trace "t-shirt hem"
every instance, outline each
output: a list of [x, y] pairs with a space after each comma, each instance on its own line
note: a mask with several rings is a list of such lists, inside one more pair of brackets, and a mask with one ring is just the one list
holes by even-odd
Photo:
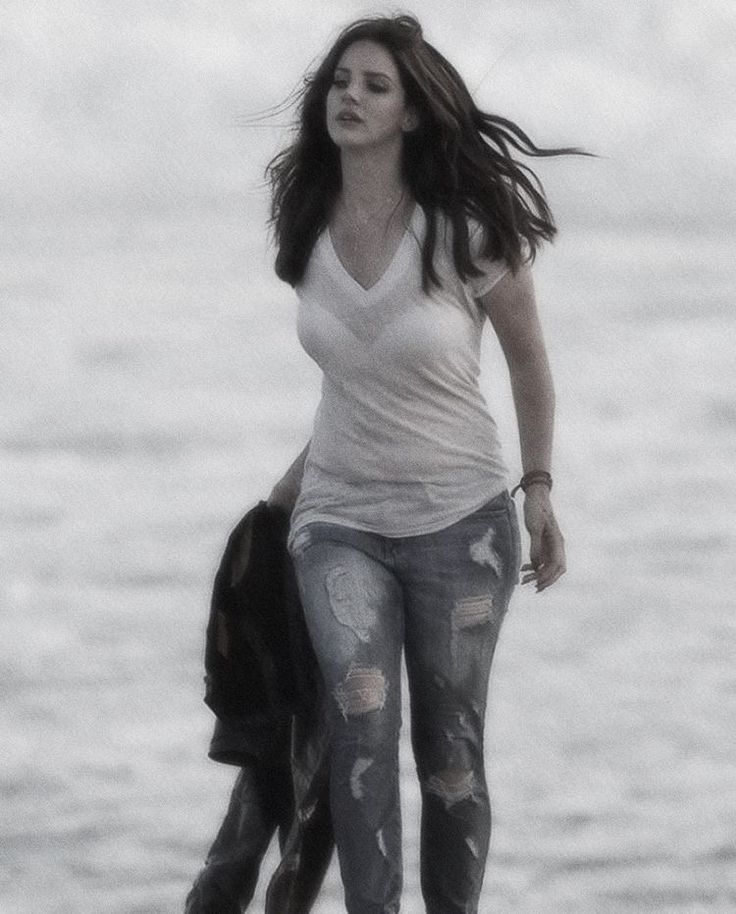
[[289, 547], [300, 529], [312, 523], [325, 523], [382, 536], [391, 539], [396, 539], [435, 533], [453, 525], [475, 511], [508, 489], [507, 480], [499, 480], [497, 486], [489, 486], [475, 499], [466, 503], [455, 511], [444, 514], [424, 523], [387, 530], [383, 525], [373, 525], [364, 521], [315, 510], [308, 510], [292, 524], [289, 536]]

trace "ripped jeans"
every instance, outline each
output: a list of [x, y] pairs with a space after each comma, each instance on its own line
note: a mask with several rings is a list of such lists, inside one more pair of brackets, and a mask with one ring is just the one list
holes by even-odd
[[490, 667], [499, 632], [520, 569], [519, 530], [514, 503], [506, 491], [464, 519], [438, 532], [402, 538], [390, 538], [329, 523], [314, 522], [297, 531], [291, 549], [308, 628], [327, 689], [332, 736], [331, 809], [348, 914], [397, 914], [402, 884], [402, 864], [398, 750], [401, 719], [401, 654], [405, 652], [410, 696], [412, 744], [422, 796], [420, 865], [422, 892], [428, 914], [477, 914], [490, 836], [490, 805], [484, 770], [483, 735]]

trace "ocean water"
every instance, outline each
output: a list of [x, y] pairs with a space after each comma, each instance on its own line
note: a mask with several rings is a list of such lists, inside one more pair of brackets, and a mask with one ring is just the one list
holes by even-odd
[[[2, 689], [0, 903], [1, 914], [161, 914], [178, 911], [223, 815], [235, 771], [205, 759], [212, 719], [202, 700], [204, 626], [212, 575], [229, 529], [268, 490], [307, 439], [320, 381], [294, 339], [292, 292], [272, 279], [263, 231], [237, 207], [162, 216], [122, 210], [15, 219], [7, 225], [0, 267], [0, 683]], [[488, 722], [488, 766], [494, 806], [494, 830], [482, 911], [503, 914], [614, 914], [728, 912], [736, 910], [736, 629], [734, 605], [736, 398], [733, 234], [595, 227], [570, 229], [537, 266], [537, 283], [559, 399], [555, 499], [569, 551], [569, 573], [543, 596], [520, 590], [511, 606], [495, 662]], [[406, 744], [402, 748], [407, 870], [403, 912], [421, 914], [416, 861], [417, 793]], [[486, 394], [500, 421], [514, 473], [519, 464], [503, 363], [491, 339], [484, 356]], [[314, 914], [340, 914], [340, 886], [333, 867]]]

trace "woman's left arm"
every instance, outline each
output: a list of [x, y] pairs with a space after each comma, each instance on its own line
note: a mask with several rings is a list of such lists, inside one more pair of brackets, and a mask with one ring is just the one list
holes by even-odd
[[[524, 474], [537, 470], [550, 472], [551, 468], [554, 416], [554, 390], [536, 303], [530, 266], [525, 265], [514, 274], [509, 272], [479, 301], [497, 335], [507, 362], [518, 425], [523, 470]], [[532, 483], [525, 492], [524, 519], [530, 538], [530, 562], [521, 567], [526, 573], [521, 583], [534, 582], [539, 592], [553, 584], [566, 570], [564, 540], [554, 515], [548, 487], [542, 483]]]

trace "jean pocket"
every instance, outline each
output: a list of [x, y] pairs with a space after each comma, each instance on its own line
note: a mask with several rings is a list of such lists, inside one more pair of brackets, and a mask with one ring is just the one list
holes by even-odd
[[495, 496], [475, 511], [471, 516], [486, 517], [497, 517], [502, 516], [515, 506], [508, 491], [504, 491]]
[[521, 547], [518, 517], [515, 503], [508, 492], [503, 492], [466, 518], [466, 522], [464, 534], [470, 545], [471, 557], [482, 564], [490, 564], [494, 569], [499, 579], [512, 589], [518, 580], [521, 562]]

